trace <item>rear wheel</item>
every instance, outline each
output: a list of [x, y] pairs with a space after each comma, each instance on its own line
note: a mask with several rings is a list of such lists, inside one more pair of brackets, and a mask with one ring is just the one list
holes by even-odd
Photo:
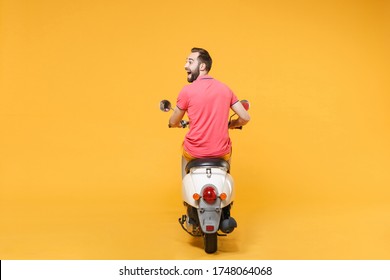
[[211, 253], [215, 253], [217, 250], [217, 233], [213, 233], [209, 234], [205, 234], [204, 237], [204, 248], [205, 252], [211, 254]]

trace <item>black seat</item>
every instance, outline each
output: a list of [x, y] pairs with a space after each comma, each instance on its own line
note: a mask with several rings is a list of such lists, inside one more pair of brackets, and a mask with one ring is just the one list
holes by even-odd
[[228, 172], [230, 168], [230, 164], [226, 161], [224, 159], [218, 158], [203, 158], [201, 159], [195, 159], [191, 161], [187, 164], [185, 169], [186, 173], [189, 173], [192, 167], [219, 167], [227, 169]]

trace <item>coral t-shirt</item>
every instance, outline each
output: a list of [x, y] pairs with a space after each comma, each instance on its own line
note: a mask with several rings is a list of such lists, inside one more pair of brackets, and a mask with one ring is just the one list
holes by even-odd
[[177, 107], [182, 110], [186, 110], [190, 123], [190, 128], [184, 139], [184, 149], [191, 155], [196, 158], [219, 157], [223, 156], [231, 152], [231, 142], [228, 131], [228, 123], [230, 108], [234, 103], [239, 101], [229, 87], [210, 76], [201, 76], [192, 83], [184, 87], [179, 94], [177, 101]]

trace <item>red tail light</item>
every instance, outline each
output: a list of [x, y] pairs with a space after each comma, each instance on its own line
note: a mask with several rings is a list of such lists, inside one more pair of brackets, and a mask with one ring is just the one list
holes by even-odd
[[217, 194], [215, 188], [211, 186], [208, 186], [203, 189], [203, 196], [202, 196], [205, 201], [209, 204], [213, 204], [215, 201], [217, 197]]

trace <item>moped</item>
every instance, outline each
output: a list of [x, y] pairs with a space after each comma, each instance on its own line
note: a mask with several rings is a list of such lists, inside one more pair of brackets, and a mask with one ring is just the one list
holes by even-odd
[[[234, 183], [233, 178], [230, 173], [230, 163], [220, 158], [200, 158], [189, 161], [185, 168], [186, 175], [182, 178], [182, 197], [186, 213], [179, 218], [179, 222], [184, 231], [195, 237], [203, 237], [205, 252], [210, 254], [216, 252], [218, 248], [218, 236], [225, 236], [233, 231], [237, 226], [237, 222], [230, 214], [235, 196]], [[163, 99], [160, 103], [160, 109], [164, 112], [168, 112], [172, 109], [170, 101]], [[180, 125], [184, 128], [191, 124], [187, 120], [182, 120]], [[243, 99], [241, 102], [247, 111], [249, 108], [249, 102]], [[229, 123], [232, 118], [235, 114], [230, 116]]]

